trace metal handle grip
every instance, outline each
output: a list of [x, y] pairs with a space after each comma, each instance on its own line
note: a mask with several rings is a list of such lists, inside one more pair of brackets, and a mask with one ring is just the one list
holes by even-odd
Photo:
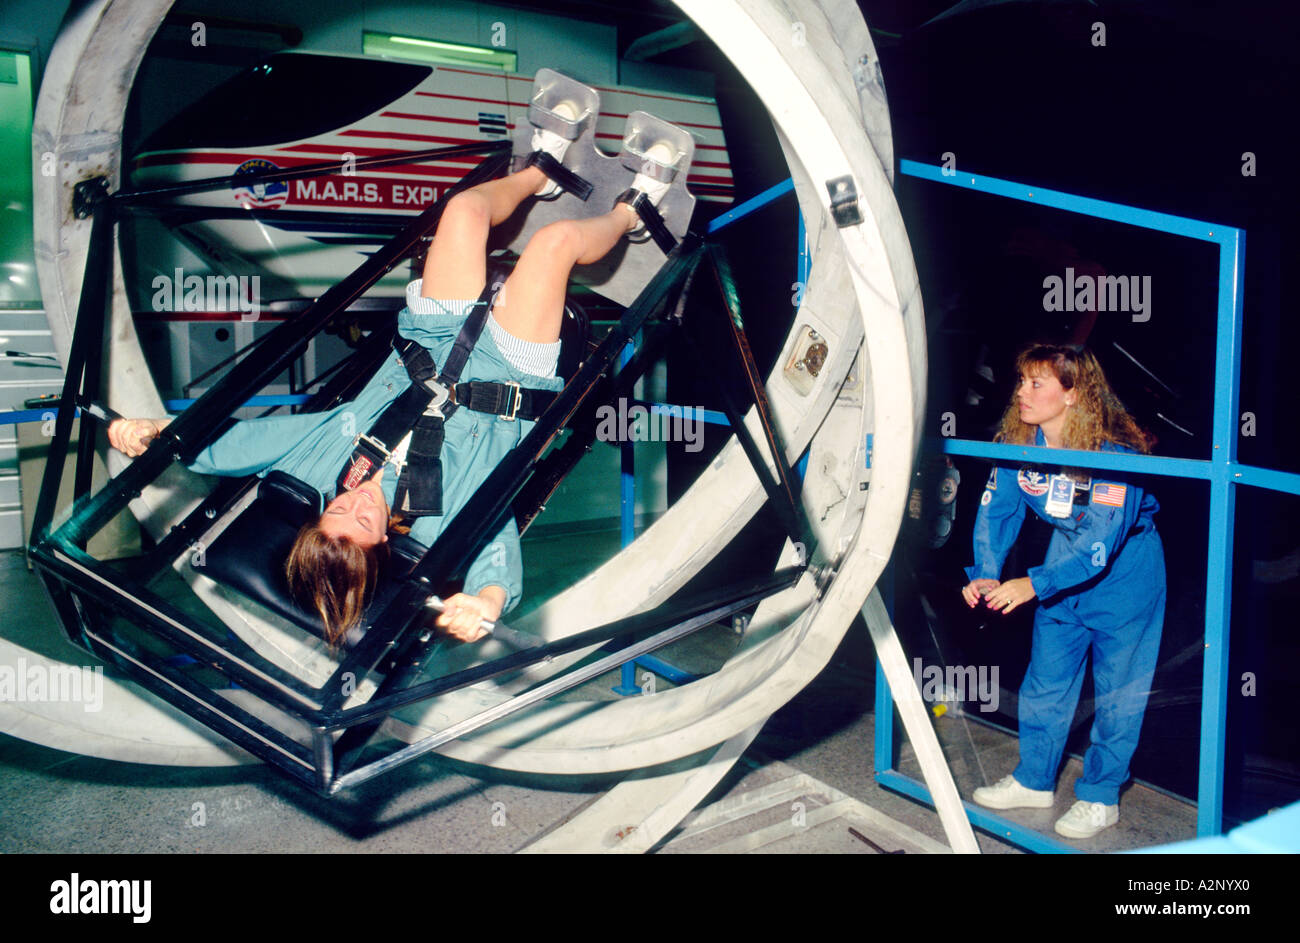
[[[539, 647], [542, 643], [541, 639], [531, 635], [511, 628], [502, 622], [483, 619], [480, 623], [480, 627], [486, 630], [488, 634], [514, 650], [523, 650]], [[445, 603], [439, 596], [430, 596], [426, 601], [425, 606], [441, 613], [446, 609]]]

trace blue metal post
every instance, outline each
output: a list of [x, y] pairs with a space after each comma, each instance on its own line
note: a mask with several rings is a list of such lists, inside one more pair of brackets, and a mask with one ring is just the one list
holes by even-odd
[[[621, 469], [620, 484], [620, 504], [621, 544], [624, 548], [635, 540], [635, 460], [634, 443], [626, 441], [620, 444]], [[615, 693], [625, 696], [641, 693], [636, 681], [636, 661], [628, 661], [621, 666], [619, 684], [612, 689]], [[634, 343], [628, 343], [620, 356], [619, 365], [621, 370], [632, 358], [635, 348]]]
[[798, 215], [798, 246], [797, 269], [797, 281], [806, 290], [810, 276], [811, 266], [811, 257], [804, 218], [801, 211]]
[[1222, 833], [1222, 822], [1234, 525], [1236, 488], [1233, 473], [1237, 453], [1242, 299], [1241, 280], [1244, 273], [1245, 233], [1227, 228], [1221, 234], [1220, 248], [1214, 396], [1206, 598], [1206, 621], [1203, 677], [1197, 835], [1204, 837]]

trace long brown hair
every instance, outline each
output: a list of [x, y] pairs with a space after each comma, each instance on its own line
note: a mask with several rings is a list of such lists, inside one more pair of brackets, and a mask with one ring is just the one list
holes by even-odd
[[[1142, 453], [1150, 452], [1150, 438], [1138, 425], [1112, 390], [1096, 357], [1089, 349], [1080, 345], [1035, 344], [1022, 351], [1016, 359], [1017, 377], [1049, 372], [1057, 378], [1064, 389], [1077, 391], [1077, 400], [1068, 412], [1062, 430], [1062, 446], [1068, 449], [1099, 450], [1104, 443], [1121, 445]], [[1036, 427], [1020, 419], [1017, 397], [1014, 392], [999, 427], [997, 441], [1013, 444], [1034, 444]]]
[[337, 648], [349, 630], [361, 623], [365, 610], [373, 595], [381, 569], [387, 561], [387, 542], [364, 549], [348, 539], [328, 536], [320, 528], [318, 522], [311, 522], [301, 527], [286, 562], [285, 572], [291, 595], [300, 607], [320, 615], [324, 628], [324, 637], [331, 648]]

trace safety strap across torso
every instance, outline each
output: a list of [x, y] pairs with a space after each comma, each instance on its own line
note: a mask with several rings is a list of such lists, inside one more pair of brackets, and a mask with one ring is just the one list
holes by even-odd
[[445, 436], [444, 423], [461, 406], [480, 412], [494, 414], [504, 420], [535, 419], [556, 399], [555, 391], [522, 388], [518, 383], [477, 381], [456, 384], [484, 328], [490, 308], [490, 288], [485, 288], [465, 321], [440, 372], [428, 350], [416, 342], [399, 336], [393, 342], [412, 383], [381, 414], [368, 432], [355, 438], [352, 452], [336, 479], [336, 492], [353, 489], [376, 474], [409, 431], [411, 438], [397, 486], [392, 509], [409, 518], [442, 515], [442, 468], [440, 456]]

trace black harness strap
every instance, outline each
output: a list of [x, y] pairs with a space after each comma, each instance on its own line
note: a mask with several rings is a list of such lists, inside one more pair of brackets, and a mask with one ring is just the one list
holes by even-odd
[[547, 177], [582, 201], [587, 201], [594, 189], [592, 183], [565, 167], [552, 155], [544, 151], [534, 151], [529, 154], [524, 167], [537, 166]]
[[[394, 501], [394, 509], [410, 517], [442, 514], [442, 468], [440, 456], [444, 440], [444, 422], [455, 412], [457, 405], [449, 399], [443, 403], [436, 401], [443, 391], [435, 390], [427, 396], [429, 405], [416, 417], [405, 465], [399, 478]], [[491, 278], [464, 324], [445, 362], [440, 377], [429, 353], [416, 342], [403, 340], [403, 361], [409, 372], [411, 360], [420, 362], [421, 372], [426, 359], [435, 378], [448, 393], [455, 384], [482, 332], [490, 309], [491, 283]], [[427, 391], [429, 381], [412, 373], [412, 387]]]
[[668, 256], [676, 246], [678, 242], [668, 229], [662, 217], [655, 206], [643, 191], [628, 188], [615, 199], [615, 204], [626, 203], [630, 205], [640, 218], [645, 229], [662, 252]]
[[538, 418], [559, 394], [553, 391], [528, 389], [513, 382], [472, 381], [457, 385], [457, 381], [480, 337], [490, 310], [492, 279], [477, 300], [458, 335], [440, 373], [431, 355], [420, 343], [397, 336], [393, 342], [412, 383], [384, 411], [366, 434], [357, 436], [353, 450], [336, 479], [336, 491], [351, 490], [374, 475], [383, 466], [398, 443], [410, 432], [411, 439], [396, 489], [393, 508], [409, 518], [442, 515], [442, 467], [440, 457], [445, 437], [444, 423], [460, 407], [496, 415], [507, 421]]
[[507, 421], [518, 419], [537, 420], [560, 394], [556, 391], [526, 388], [512, 382], [469, 381], [456, 384], [452, 398], [456, 404], [477, 412], [494, 414]]

